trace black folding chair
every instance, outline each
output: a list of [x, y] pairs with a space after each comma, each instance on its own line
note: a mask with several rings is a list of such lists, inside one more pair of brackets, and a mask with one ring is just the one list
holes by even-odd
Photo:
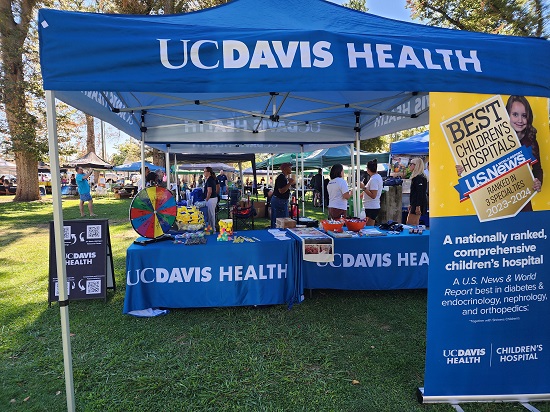
[[254, 230], [254, 218], [256, 214], [256, 211], [253, 205], [254, 201], [250, 201], [249, 206], [243, 207], [236, 205], [232, 208], [233, 226], [233, 230], [236, 231], [243, 229]]

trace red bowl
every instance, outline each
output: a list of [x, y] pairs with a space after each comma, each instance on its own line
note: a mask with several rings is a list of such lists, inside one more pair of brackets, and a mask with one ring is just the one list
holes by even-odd
[[366, 224], [366, 220], [354, 219], [346, 219], [346, 226], [348, 230], [353, 231], [359, 231], [364, 228]]
[[342, 232], [343, 228], [344, 222], [333, 222], [335, 221], [330, 222], [327, 220], [322, 220], [321, 223], [323, 227], [324, 230], [327, 231]]

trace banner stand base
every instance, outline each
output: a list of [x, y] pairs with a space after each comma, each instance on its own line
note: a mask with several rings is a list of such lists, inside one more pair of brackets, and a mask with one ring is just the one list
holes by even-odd
[[476, 402], [483, 402], [487, 403], [492, 402], [517, 402], [531, 412], [540, 412], [538, 409], [528, 403], [530, 401], [550, 401], [550, 394], [526, 394], [504, 395], [471, 395], [449, 396], [424, 396], [424, 387], [418, 387], [416, 393], [418, 402], [421, 404], [440, 403], [444, 403], [449, 404], [454, 407], [457, 411], [463, 412], [462, 408], [458, 405], [461, 403]]

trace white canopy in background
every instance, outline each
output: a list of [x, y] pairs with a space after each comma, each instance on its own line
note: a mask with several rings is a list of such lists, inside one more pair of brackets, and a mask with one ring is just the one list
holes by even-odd
[[16, 173], [16, 165], [2, 158], [0, 158], [0, 175], [4, 175], [8, 174], [15, 175]]

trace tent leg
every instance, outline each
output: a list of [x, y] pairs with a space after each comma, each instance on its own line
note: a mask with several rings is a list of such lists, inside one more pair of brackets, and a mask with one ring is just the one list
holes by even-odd
[[70, 332], [67, 282], [62, 207], [60, 181], [61, 183], [56, 123], [55, 96], [53, 91], [47, 90], [46, 93], [48, 137], [52, 179], [52, 191], [53, 213], [55, 240], [56, 262], [56, 269], [58, 278], [59, 300], [61, 324], [64, 365], [65, 380], [67, 403], [67, 410], [71, 412], [75, 411], [75, 404]]

